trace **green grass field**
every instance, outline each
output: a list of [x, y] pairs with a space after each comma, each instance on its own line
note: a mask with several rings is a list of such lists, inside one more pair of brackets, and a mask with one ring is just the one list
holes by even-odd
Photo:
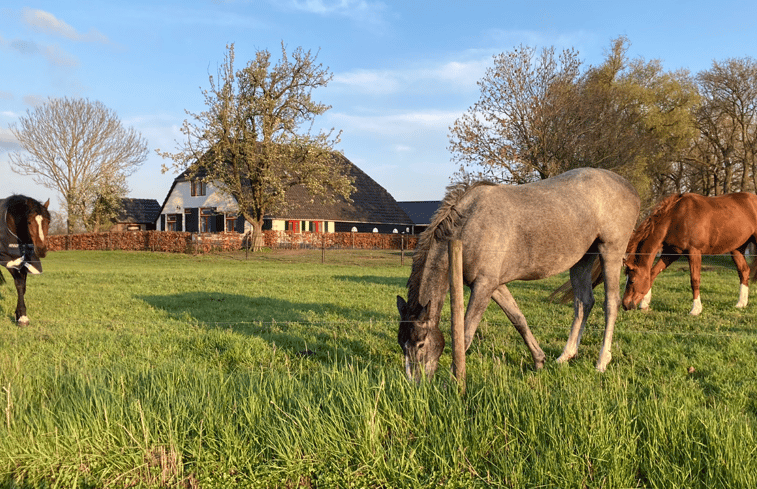
[[[329, 252], [323, 265], [320, 251], [205, 256], [112, 252], [54, 252], [44, 260], [45, 274], [28, 278], [27, 302], [32, 326], [19, 329], [12, 320], [16, 297], [12, 281], [0, 286], [0, 488], [62, 487], [308, 487], [651, 487], [757, 487], [757, 296], [745, 310], [735, 310], [739, 282], [728, 258], [710, 258], [702, 278], [703, 314], [691, 318], [688, 272], [683, 261], [662, 273], [654, 287], [653, 312], [621, 312], [616, 329], [612, 363], [603, 375], [594, 371], [603, 329], [601, 289], [577, 358], [565, 367], [554, 363], [567, 338], [573, 307], [548, 303], [547, 298], [567, 275], [540, 282], [512, 284], [511, 288], [549, 360], [544, 370], [535, 373], [528, 350], [502, 313], [492, 304], [468, 354], [467, 395], [460, 397], [449, 373], [451, 358], [447, 350], [434, 381], [412, 386], [405, 378], [397, 338], [396, 294], [405, 295], [410, 259], [401, 267], [399, 252]], [[449, 312], [445, 312], [442, 328], [449, 335]]]

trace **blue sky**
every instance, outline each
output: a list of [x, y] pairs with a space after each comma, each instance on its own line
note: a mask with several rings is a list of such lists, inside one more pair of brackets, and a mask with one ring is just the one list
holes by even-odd
[[59, 195], [9, 170], [8, 153], [20, 149], [8, 128], [30, 109], [50, 97], [80, 97], [99, 101], [116, 112], [125, 126], [137, 129], [148, 142], [151, 155], [129, 181], [132, 197], [164, 199], [176, 174], [160, 172], [162, 160], [154, 149], [175, 150], [186, 109], [197, 113], [204, 108], [201, 88], [208, 88], [208, 77], [222, 61], [228, 43], [234, 43], [239, 68], [260, 49], [269, 49], [277, 60], [282, 42], [291, 50], [299, 46], [319, 53], [317, 59], [335, 75], [328, 87], [314, 91], [314, 98], [333, 107], [317, 121], [319, 126], [343, 131], [339, 150], [399, 200], [439, 200], [455, 169], [448, 150], [449, 127], [479, 98], [477, 84], [494, 56], [522, 44], [537, 47], [575, 48], [586, 64], [599, 64], [612, 39], [624, 34], [631, 41], [630, 56], [661, 60], [666, 70], [688, 69], [693, 73], [710, 68], [713, 60], [757, 55], [757, 4], [750, 1], [656, 1], [628, 2], [548, 0], [513, 1], [277, 0], [185, 0], [176, 2], [136, 0], [117, 2], [80, 0], [20, 1], [0, 9], [0, 194], [24, 193], [42, 200], [50, 197], [54, 208], [59, 208]]

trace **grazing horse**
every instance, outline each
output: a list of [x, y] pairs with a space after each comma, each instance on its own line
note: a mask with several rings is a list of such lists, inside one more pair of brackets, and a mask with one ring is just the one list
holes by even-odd
[[[46, 255], [46, 245], [45, 241], [50, 221], [50, 214], [48, 210], [49, 200], [44, 205], [31, 198], [21, 195], [14, 195], [0, 201], [0, 264], [9, 270], [14, 280], [18, 295], [17, 307], [15, 314], [16, 320], [19, 326], [25, 326], [29, 324], [24, 299], [26, 288], [26, 278], [28, 273], [37, 274], [42, 272], [40, 259]], [[0, 273], [0, 283], [4, 282], [4, 277]]]
[[[708, 197], [692, 193], [676, 194], [661, 201], [648, 218], [639, 225], [629, 241], [626, 262], [627, 282], [622, 304], [626, 310], [635, 308], [640, 304], [642, 309], [648, 309], [651, 298], [651, 287], [658, 274], [682, 256], [688, 257], [693, 303], [690, 315], [701, 314], [700, 279], [702, 255], [730, 253], [737, 268], [740, 280], [740, 293], [736, 307], [742, 308], [747, 305], [750, 274], [753, 282], [757, 273], [757, 268], [753, 262], [751, 269], [743, 255], [747, 246], [757, 241], [757, 195], [741, 192], [712, 197]], [[656, 253], [661, 251], [660, 259], [655, 263]]]
[[421, 234], [413, 258], [412, 271], [408, 281], [408, 302], [398, 295], [397, 302], [400, 318], [398, 341], [404, 353], [406, 372], [411, 380], [433, 375], [444, 347], [444, 338], [438, 326], [449, 283], [447, 240], [461, 239], [463, 247], [463, 278], [471, 293], [465, 316], [465, 349], [469, 348], [479, 323], [491, 299], [499, 305], [521, 335], [531, 352], [536, 370], [543, 366], [545, 357], [506, 284], [515, 280], [532, 280], [545, 278], [569, 269], [575, 295], [573, 324], [565, 349], [557, 361], [566, 362], [576, 355], [587, 318], [594, 304], [591, 276], [591, 267], [597, 254], [601, 255], [606, 283], [605, 316], [606, 328], [597, 368], [603, 372], [611, 359], [610, 350], [614, 325], [620, 303], [619, 281], [624, 253], [638, 216], [640, 201], [635, 188], [618, 174], [605, 170], [582, 167], [542, 181], [518, 186], [498, 185], [486, 182], [450, 186], [428, 229]]

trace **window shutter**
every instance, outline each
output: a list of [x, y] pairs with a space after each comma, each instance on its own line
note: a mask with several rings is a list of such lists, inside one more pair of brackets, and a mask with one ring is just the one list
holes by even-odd
[[185, 214], [186, 218], [186, 231], [195, 233], [199, 232], [199, 208], [189, 208]]
[[160, 217], [160, 229], [161, 231], [165, 231], [165, 214], [161, 214]]

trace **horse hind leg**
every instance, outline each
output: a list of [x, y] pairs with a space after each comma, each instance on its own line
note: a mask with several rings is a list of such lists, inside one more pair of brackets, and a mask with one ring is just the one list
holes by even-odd
[[565, 363], [576, 356], [587, 319], [593, 307], [595, 301], [592, 286], [591, 270], [595, 257], [593, 253], [589, 252], [576, 264], [570, 270], [570, 279], [574, 294], [574, 318], [569, 336], [563, 352], [557, 360], [558, 363]]
[[736, 265], [740, 280], [739, 297], [736, 307], [739, 308], [743, 308], [747, 306], [748, 302], [749, 286], [750, 268], [744, 256], [742, 249], [738, 249], [731, 252], [731, 256], [734, 263]]
[[492, 293], [492, 299], [497, 303], [520, 334], [531, 353], [534, 361], [535, 369], [540, 369], [544, 366], [545, 360], [545, 355], [527, 324], [526, 318], [522, 313], [509, 290], [505, 285], [502, 285]]
[[700, 293], [701, 271], [701, 263], [702, 259], [701, 254], [698, 250], [690, 250], [688, 255], [690, 276], [690, 282], [692, 291], [693, 301], [692, 308], [689, 315], [698, 316], [703, 310]]

